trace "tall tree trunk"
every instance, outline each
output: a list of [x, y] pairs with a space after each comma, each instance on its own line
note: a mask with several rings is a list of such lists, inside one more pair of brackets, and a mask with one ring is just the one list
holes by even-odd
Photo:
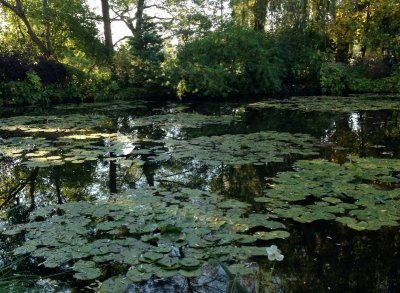
[[49, 51], [53, 52], [52, 54], [54, 55], [54, 51], [51, 39], [51, 24], [50, 20], [49, 1], [47, 0], [43, 0], [43, 10], [45, 18], [44, 24], [45, 28], [45, 32], [46, 46]]
[[[368, 2], [366, 4], [366, 18], [364, 28], [364, 35], [368, 34], [370, 22], [370, 16], [371, 4], [372, 3]], [[365, 57], [367, 49], [367, 45], [364, 41], [363, 44], [361, 48], [361, 53], [363, 58]]]
[[338, 42], [336, 50], [336, 62], [340, 62], [347, 63], [349, 59], [350, 42], [340, 42], [342, 41]]
[[307, 26], [308, 14], [308, 0], [301, 0], [301, 12], [300, 29], [304, 34]]
[[55, 57], [55, 53], [52, 48], [47, 48], [46, 43], [41, 40], [40, 39], [34, 31], [25, 13], [21, 0], [16, 0], [16, 2], [15, 6], [5, 0], [0, 0], [0, 4], [10, 10], [17, 16], [19, 17], [24, 24], [26, 28], [28, 34], [33, 42], [37, 45], [39, 49], [46, 58], [53, 57]]
[[143, 18], [145, 6], [145, 0], [138, 0], [136, 14], [135, 13], [136, 22], [135, 31], [140, 34], [142, 30], [143, 22]]
[[256, 0], [253, 8], [254, 20], [254, 30], [259, 31], [264, 31], [265, 29], [266, 20], [267, 12], [268, 0]]
[[112, 33], [111, 24], [110, 14], [109, 1], [107, 0], [101, 0], [102, 6], [102, 12], [104, 28], [105, 45], [108, 51], [108, 54], [111, 56], [113, 53], [114, 48], [113, 47]]

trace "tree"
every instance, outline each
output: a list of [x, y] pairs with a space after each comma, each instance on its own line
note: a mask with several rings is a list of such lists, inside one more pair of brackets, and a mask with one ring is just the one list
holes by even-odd
[[144, 30], [143, 22], [152, 22], [156, 25], [158, 30], [162, 31], [164, 38], [172, 37], [178, 37], [182, 41], [187, 42], [195, 37], [203, 36], [214, 28], [221, 26], [230, 21], [227, 10], [229, 10], [231, 0], [220, 0], [216, 1], [198, 0], [110, 0], [110, 5], [111, 9], [116, 16], [114, 20], [123, 22], [131, 32], [132, 37], [143, 32]]
[[[55, 55], [52, 45], [50, 41], [46, 42], [39, 38], [37, 33], [34, 30], [31, 23], [28, 18], [25, 12], [25, 8], [21, 0], [16, 0], [14, 6], [9, 2], [5, 0], [0, 0], [0, 4], [7, 9], [11, 11], [17, 16], [18, 16], [25, 26], [26, 30], [29, 35], [31, 39], [38, 47], [45, 57], [50, 57]], [[43, 7], [46, 12], [44, 13], [47, 19], [45, 22], [46, 28], [47, 26], [46, 33], [46, 37], [45, 35], [46, 40], [50, 40], [49, 31], [48, 6], [48, 0], [43, 0]]]
[[97, 36], [97, 32], [94, 13], [90, 11], [85, 1], [73, 0], [69, 1], [55, 0], [51, 1], [45, 0], [35, 0], [24, 2], [21, 0], [16, 0], [14, 4], [7, 0], [0, 0], [0, 7], [4, 13], [4, 19], [7, 24], [7, 28], [2, 33], [11, 38], [17, 34], [27, 43], [32, 42], [42, 55], [47, 58], [58, 58], [63, 57], [67, 51], [81, 51], [93, 56], [97, 55], [101, 58], [101, 44]]
[[259, 31], [264, 31], [266, 22], [268, 0], [256, 0], [253, 6], [254, 24], [254, 30]]
[[101, 0], [102, 7], [102, 11], [104, 27], [105, 45], [107, 49], [109, 55], [111, 55], [114, 49], [114, 47], [112, 37], [111, 23], [110, 14], [109, 1], [107, 0]]
[[147, 9], [153, 7], [153, 5], [147, 7], [145, 0], [112, 0], [110, 7], [116, 16], [116, 20], [123, 22], [131, 32], [132, 36], [141, 31], [143, 22], [144, 12]]

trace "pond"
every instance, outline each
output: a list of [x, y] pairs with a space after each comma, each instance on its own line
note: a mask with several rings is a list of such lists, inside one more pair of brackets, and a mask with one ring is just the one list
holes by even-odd
[[0, 292], [148, 292], [400, 292], [400, 97], [380, 96], [358, 97], [299, 97], [289, 101], [180, 103], [153, 101], [138, 101], [58, 106], [51, 108], [2, 109], [0, 123], [0, 196], [2, 233], [0, 239]]

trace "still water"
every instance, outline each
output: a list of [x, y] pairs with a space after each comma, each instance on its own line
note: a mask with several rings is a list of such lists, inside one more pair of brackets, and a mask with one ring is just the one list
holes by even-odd
[[[300, 159], [312, 160], [321, 159], [340, 164], [346, 162], [349, 155], [365, 158], [400, 159], [400, 111], [393, 110], [322, 111], [253, 107], [248, 103], [175, 103], [155, 101], [137, 101], [133, 102], [104, 103], [54, 107], [50, 109], [29, 108], [22, 110], [4, 109], [0, 122], [0, 197], [2, 225], [27, 222], [30, 211], [43, 206], [83, 200], [94, 203], [105, 201], [112, 202], [124, 191], [151, 187], [164, 188], [187, 188], [215, 193], [252, 204], [249, 213], [269, 214], [272, 210], [267, 205], [257, 202], [254, 198], [268, 196], [268, 186], [275, 177], [283, 172], [296, 170], [293, 164]], [[258, 269], [258, 278], [241, 280], [249, 292], [400, 292], [400, 231], [398, 226], [383, 226], [373, 231], [352, 229], [334, 220], [320, 220], [304, 223], [287, 218], [282, 220], [291, 236], [286, 238], [269, 240], [266, 245], [276, 244], [284, 256], [284, 260], [273, 264], [264, 257], [255, 257], [250, 260]], [[92, 292], [93, 284], [77, 282], [62, 270], [50, 270], [37, 267], [31, 259], [17, 263], [6, 251], [12, 251], [14, 245], [2, 235], [1, 252], [0, 292]], [[260, 161], [260, 150], [254, 151], [251, 138], [254, 133], [273, 133], [271, 140], [279, 142], [281, 138], [274, 138], [275, 133], [306, 135], [312, 139], [312, 151], [306, 152], [287, 151], [276, 154], [267, 153], [265, 161]], [[197, 287], [189, 286], [182, 280], [176, 278], [160, 282], [151, 281], [138, 287], [130, 286], [131, 292], [140, 287], [144, 292], [229, 292], [229, 287], [224, 280]], [[222, 137], [220, 143], [232, 142], [227, 149], [215, 147], [221, 153], [219, 158], [208, 146], [204, 154], [198, 146], [208, 140], [202, 138]], [[228, 156], [237, 141], [242, 151], [247, 151], [253, 155], [246, 159]], [[208, 272], [215, 270], [216, 275], [223, 274], [215, 268], [208, 268]], [[33, 277], [20, 279], [16, 275]], [[278, 148], [290, 147], [277, 144]], [[184, 143], [190, 141], [189, 147]]]

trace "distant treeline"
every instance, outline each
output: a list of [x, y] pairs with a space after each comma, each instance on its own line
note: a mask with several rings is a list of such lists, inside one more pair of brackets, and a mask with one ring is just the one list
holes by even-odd
[[[215, 1], [169, 0], [102, 0], [102, 14], [98, 15], [84, 0], [11, 2], [0, 1], [1, 22], [0, 27], [0, 102], [4, 105], [75, 102], [111, 99], [150, 98], [212, 99], [285, 97], [290, 95], [321, 94], [341, 95], [351, 93], [373, 92], [400, 93], [400, 4], [394, 0], [365, 1], [341, 0], [326, 1], [302, 0], [228, 0]], [[122, 40], [113, 40], [110, 23], [114, 21], [124, 23], [131, 33]], [[105, 31], [100, 34], [97, 28], [99, 23], [103, 23]]]

